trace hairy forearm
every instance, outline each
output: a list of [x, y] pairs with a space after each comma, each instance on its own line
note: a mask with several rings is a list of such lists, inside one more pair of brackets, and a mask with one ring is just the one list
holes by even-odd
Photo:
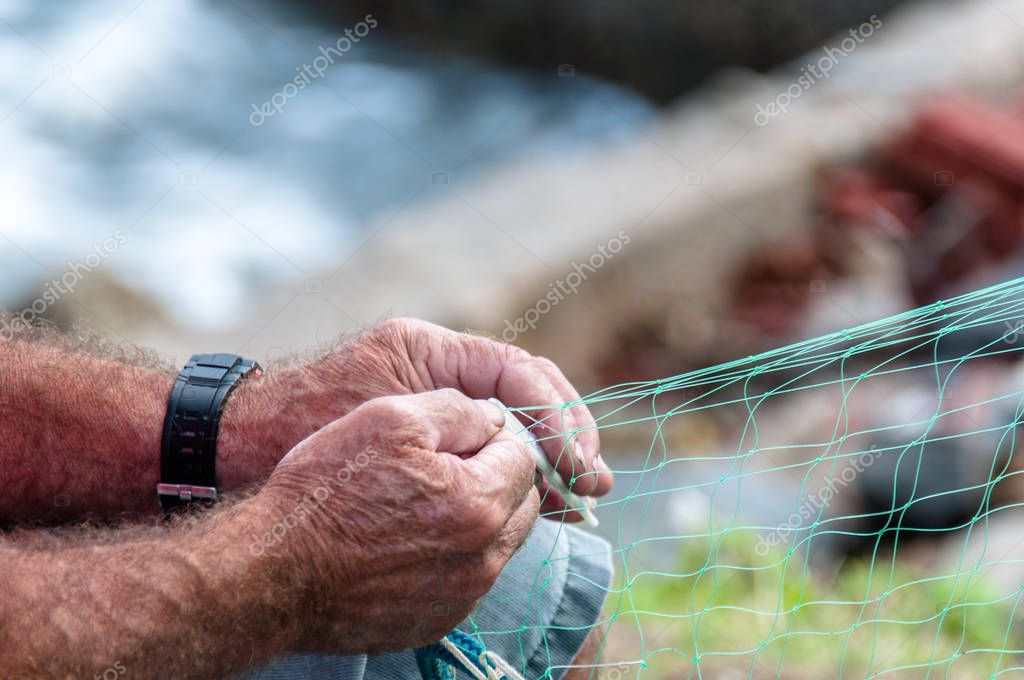
[[218, 678], [267, 661], [294, 648], [300, 636], [298, 611], [304, 597], [294, 572], [269, 550], [257, 557], [249, 548], [253, 528], [263, 526], [269, 515], [260, 504], [245, 502], [210, 513], [190, 526], [183, 525], [90, 532], [87, 536], [58, 538], [36, 531], [0, 544], [0, 664], [0, 677], [92, 677], [120, 664], [130, 677]]
[[[72, 521], [86, 516], [103, 518], [126, 512], [151, 512], [157, 509], [155, 486], [159, 479], [161, 436], [167, 401], [175, 376], [168, 370], [135, 366], [35, 344], [3, 341], [0, 345], [0, 489], [0, 521], [7, 525], [35, 521]], [[271, 442], [265, 428], [256, 425], [259, 398], [249, 381], [243, 381], [227, 402], [219, 436], [218, 481], [226, 491], [244, 485], [265, 476], [284, 452]]]
[[88, 356], [71, 355], [57, 349], [26, 343], [6, 342], [0, 353], [0, 483], [6, 491], [0, 498], [0, 516], [6, 523], [67, 518], [87, 510], [100, 516], [124, 510], [138, 510], [155, 503], [155, 485], [159, 472], [159, 450], [162, 418], [173, 377], [163, 370], [133, 367]]
[[[0, 526], [32, 522], [72, 522], [86, 517], [104, 519], [123, 513], [152, 513], [158, 510], [154, 488], [159, 480], [162, 427], [175, 374], [172, 370], [132, 365], [41, 344], [0, 341], [0, 489]], [[368, 381], [389, 381], [385, 387], [375, 384], [372, 391], [398, 393], [408, 390], [392, 378], [383, 377], [379, 365], [367, 363], [366, 354], [357, 355], [343, 344], [315, 361], [267, 372], [262, 378], [240, 381], [225, 404], [220, 427], [216, 465], [218, 487], [226, 492], [262, 481], [286, 452], [319, 428], [351, 411], [364, 400]]]

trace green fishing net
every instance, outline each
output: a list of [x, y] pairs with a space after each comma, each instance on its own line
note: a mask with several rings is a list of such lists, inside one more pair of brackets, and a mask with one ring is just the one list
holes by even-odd
[[[1017, 363], [1024, 344], [1024, 282], [1022, 278], [885, 319], [712, 367], [654, 381], [616, 385], [585, 396], [600, 431], [605, 456], [616, 472], [616, 489], [596, 509], [617, 571], [599, 621], [601, 647], [590, 678], [971, 678], [1024, 677], [1024, 545], [1024, 467], [1016, 450], [1024, 408], [1024, 375]], [[558, 677], [564, 668], [549, 668], [549, 676]], [[538, 408], [519, 411], [525, 420]]]

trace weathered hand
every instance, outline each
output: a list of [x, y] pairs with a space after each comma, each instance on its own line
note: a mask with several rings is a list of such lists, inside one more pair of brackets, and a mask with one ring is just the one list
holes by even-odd
[[532, 460], [520, 441], [503, 430], [501, 410], [485, 401], [473, 400], [455, 390], [440, 390], [417, 395], [386, 397], [370, 400], [300, 443], [281, 461], [262, 490], [250, 500], [265, 518], [253, 540], [251, 552], [281, 565], [292, 586], [285, 590], [301, 614], [300, 648], [331, 653], [395, 650], [433, 642], [450, 631], [492, 586], [508, 559], [527, 537], [540, 507]]
[[[600, 456], [598, 435], [590, 410], [580, 403], [565, 409], [561, 405], [579, 400], [579, 394], [551, 361], [489, 338], [453, 331], [415, 319], [395, 319], [381, 324], [319, 358], [293, 368], [271, 374], [247, 387], [258, 392], [238, 399], [260, 399], [260, 405], [248, 411], [258, 413], [264, 437], [279, 440], [268, 448], [284, 453], [305, 436], [365, 402], [381, 396], [410, 394], [452, 387], [475, 399], [497, 398], [510, 407], [549, 405], [544, 409], [531, 411], [523, 423], [534, 426], [534, 419], [542, 422], [533, 427], [551, 461], [577, 495], [596, 496], [609, 492], [613, 476]], [[560, 499], [541, 482], [542, 510], [552, 512], [565, 509]], [[579, 514], [568, 512], [564, 519], [578, 522]], [[267, 448], [266, 441], [252, 448]]]

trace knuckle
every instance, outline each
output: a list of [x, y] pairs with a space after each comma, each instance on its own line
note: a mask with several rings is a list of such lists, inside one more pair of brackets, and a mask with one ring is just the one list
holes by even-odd
[[383, 321], [367, 331], [366, 336], [371, 343], [385, 352], [399, 351], [409, 346], [410, 342], [422, 334], [426, 324], [419, 320], [407, 317], [398, 317]]
[[389, 449], [400, 449], [406, 447], [417, 448], [423, 446], [427, 432], [427, 426], [424, 420], [408, 397], [398, 396], [387, 396], [373, 399], [356, 408], [350, 416], [357, 429], [369, 443]]
[[513, 483], [524, 483], [528, 481], [532, 484], [536, 468], [533, 454], [525, 442], [518, 437], [509, 436], [501, 441], [498, 445], [506, 448], [511, 455], [508, 457], [504, 472], [506, 479]]
[[541, 369], [546, 372], [553, 372], [558, 373], [560, 370], [553, 360], [543, 356], [537, 356], [533, 358], [534, 363]]
[[380, 323], [376, 328], [378, 330], [387, 333], [400, 333], [406, 331], [412, 326], [414, 319], [406, 317], [394, 317]]
[[514, 345], [507, 344], [503, 346], [506, 362], [513, 363], [525, 362], [531, 360], [532, 356], [530, 353], [523, 349]]
[[385, 334], [393, 338], [403, 341], [407, 341], [421, 337], [430, 335], [440, 327], [423, 320], [411, 317], [397, 317], [387, 320], [377, 327]]
[[375, 419], [381, 417], [388, 408], [387, 397], [379, 397], [364, 402], [358, 406], [351, 412], [350, 416], [357, 419]]
[[357, 408], [356, 412], [362, 417], [383, 424], [392, 424], [396, 422], [409, 422], [415, 419], [416, 411], [406, 398], [402, 396], [391, 395], [375, 398], [366, 402]]
[[387, 351], [396, 347], [401, 346], [407, 327], [406, 319], [396, 318], [398, 319], [388, 319], [374, 326], [363, 333], [361, 338], [382, 350]]
[[455, 388], [449, 387], [438, 389], [433, 393], [434, 397], [442, 400], [454, 407], [467, 407], [472, 400], [462, 392]]
[[510, 452], [516, 454], [512, 458], [513, 461], [522, 462], [522, 468], [532, 471], [533, 467], [533, 457], [530, 446], [521, 437], [510, 435], [502, 441], [502, 445], [509, 448]]
[[461, 538], [462, 545], [467, 549], [479, 549], [492, 543], [499, 534], [504, 525], [504, 517], [493, 505], [477, 502], [471, 502], [464, 508], [458, 533]]

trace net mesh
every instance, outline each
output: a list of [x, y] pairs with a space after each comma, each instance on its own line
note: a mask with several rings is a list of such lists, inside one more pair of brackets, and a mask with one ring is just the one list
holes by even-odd
[[[1024, 278], [877, 321], [754, 356], [660, 380], [616, 385], [585, 396], [600, 431], [603, 451], [616, 473], [616, 489], [596, 508], [616, 571], [600, 621], [602, 646], [589, 676], [611, 680], [622, 678], [1024, 677], [1020, 599], [1024, 590], [1023, 484], [1016, 444], [1024, 409], [1024, 378], [1016, 363], [1024, 342]], [[530, 597], [538, 597], [546, 584], [539, 576]], [[539, 407], [519, 410], [525, 420], [540, 411]], [[564, 667], [550, 666], [547, 675], [559, 677]], [[488, 631], [475, 631], [486, 645]]]

